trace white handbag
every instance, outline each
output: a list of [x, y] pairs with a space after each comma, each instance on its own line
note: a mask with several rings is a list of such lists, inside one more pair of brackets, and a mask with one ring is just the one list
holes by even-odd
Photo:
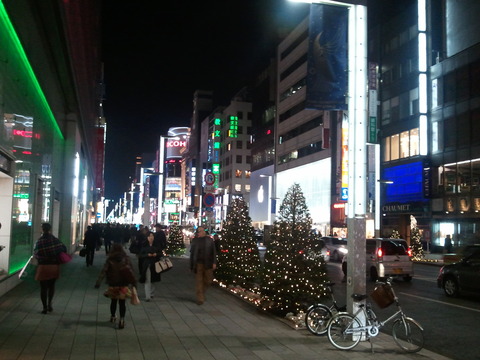
[[155, 263], [155, 269], [157, 273], [160, 273], [165, 272], [169, 270], [173, 267], [173, 265], [169, 257], [162, 257], [160, 260]]

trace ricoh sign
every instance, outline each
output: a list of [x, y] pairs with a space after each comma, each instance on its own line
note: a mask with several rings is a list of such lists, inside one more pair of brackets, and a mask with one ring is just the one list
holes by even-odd
[[173, 158], [177, 158], [182, 157], [182, 153], [185, 151], [187, 144], [188, 143], [184, 140], [177, 140], [171, 139], [165, 142], [166, 152], [166, 159]]

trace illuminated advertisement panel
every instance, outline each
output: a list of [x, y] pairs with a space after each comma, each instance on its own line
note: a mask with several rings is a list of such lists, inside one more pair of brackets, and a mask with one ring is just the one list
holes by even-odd
[[185, 140], [171, 139], [167, 139], [165, 143], [166, 153], [166, 159], [173, 158], [181, 158], [182, 156], [182, 152], [185, 151], [186, 145], [187, 145]]
[[177, 177], [173, 178], [166, 178], [165, 181], [165, 191], [181, 191], [182, 182], [181, 178]]

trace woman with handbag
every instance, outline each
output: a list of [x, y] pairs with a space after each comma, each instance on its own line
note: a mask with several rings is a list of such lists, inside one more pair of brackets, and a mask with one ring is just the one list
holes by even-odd
[[141, 248], [139, 256], [141, 260], [142, 267], [140, 279], [140, 283], [144, 283], [145, 293], [145, 300], [148, 302], [154, 297], [155, 287], [154, 283], [161, 281], [161, 277], [160, 273], [157, 273], [155, 269], [155, 264], [160, 258], [162, 254], [161, 249], [160, 249], [154, 245], [154, 233], [149, 231], [147, 234], [147, 243]]
[[67, 252], [67, 248], [61, 241], [51, 234], [51, 225], [48, 223], [42, 223], [42, 235], [37, 241], [34, 248], [34, 258], [37, 260], [38, 264], [35, 276], [35, 280], [40, 282], [41, 291], [40, 295], [43, 307], [42, 314], [46, 314], [53, 311], [52, 304], [55, 291], [55, 283], [60, 275], [60, 267], [59, 254]]
[[132, 265], [129, 258], [121, 244], [117, 243], [110, 248], [108, 256], [96, 282], [95, 288], [99, 288], [104, 277], [106, 277], [108, 288], [103, 295], [111, 299], [110, 308], [111, 316], [109, 321], [115, 324], [117, 319], [116, 314], [117, 302], [119, 306], [119, 312], [120, 318], [118, 326], [118, 330], [125, 328], [126, 298], [133, 296], [129, 285], [133, 285], [133, 291], [135, 291], [136, 281]]

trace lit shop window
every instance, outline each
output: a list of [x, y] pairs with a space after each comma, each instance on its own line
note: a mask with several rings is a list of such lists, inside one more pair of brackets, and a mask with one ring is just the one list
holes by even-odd
[[397, 160], [402, 158], [406, 158], [419, 155], [420, 151], [419, 130], [420, 129], [417, 128], [406, 131], [399, 134], [395, 134], [384, 139], [384, 157], [385, 161], [390, 161]]

